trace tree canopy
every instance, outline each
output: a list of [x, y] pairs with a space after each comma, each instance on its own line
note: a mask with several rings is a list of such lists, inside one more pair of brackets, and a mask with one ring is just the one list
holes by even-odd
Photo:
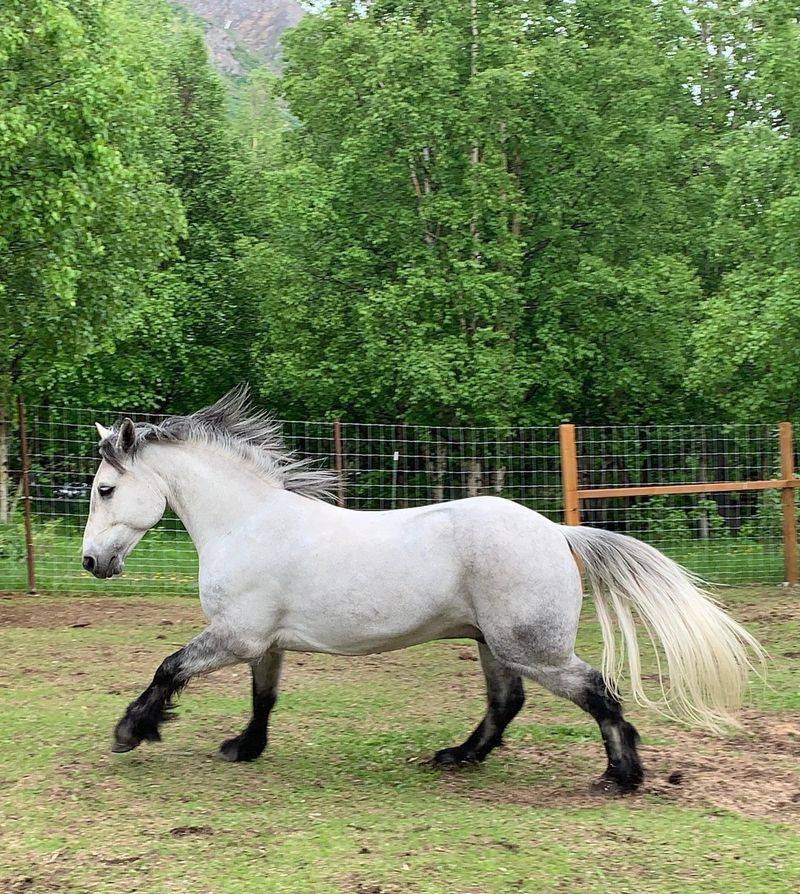
[[3, 385], [41, 398], [183, 410], [212, 399], [236, 381], [248, 380], [278, 414], [458, 424], [697, 420], [790, 417], [798, 408], [800, 377], [800, 154], [797, 149], [800, 31], [795, 7], [780, 0], [698, 3], [632, 0], [333, 0], [285, 35], [283, 75], [255, 69], [231, 90], [209, 66], [198, 28], [159, 0], [8, 0], [0, 14], [0, 283]]
[[10, 0], [0, 11], [0, 241], [0, 299], [0, 375], [5, 392], [14, 384], [40, 393], [58, 387], [62, 376], [97, 349], [109, 349], [149, 311], [146, 290], [148, 276], [170, 257], [184, 222], [178, 195], [160, 174], [164, 145], [157, 137], [156, 109], [150, 73], [137, 71], [112, 17], [98, 0], [64, 3], [57, 0]]
[[448, 422], [684, 420], [709, 411], [719, 418], [793, 413], [799, 372], [792, 304], [797, 301], [798, 163], [791, 120], [796, 98], [798, 24], [787, 9], [772, 3], [698, 5], [588, 0], [549, 3], [416, 0], [409, 2], [334, 2], [320, 15], [307, 17], [287, 39], [283, 94], [298, 123], [284, 138], [283, 161], [265, 188], [263, 236], [242, 259], [243, 280], [252, 294], [261, 294], [263, 319], [255, 365], [263, 392], [295, 413], [317, 415], [337, 408], [363, 417]]

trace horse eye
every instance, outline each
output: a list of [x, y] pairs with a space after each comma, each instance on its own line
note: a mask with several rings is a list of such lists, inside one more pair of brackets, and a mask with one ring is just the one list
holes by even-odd
[[112, 486], [106, 485], [102, 485], [98, 487], [98, 493], [101, 497], [105, 498], [110, 497], [113, 492], [115, 488]]

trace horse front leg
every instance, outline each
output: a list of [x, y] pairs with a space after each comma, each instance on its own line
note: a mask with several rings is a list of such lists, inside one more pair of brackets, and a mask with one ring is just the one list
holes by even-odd
[[245, 730], [239, 735], [225, 741], [220, 745], [219, 756], [229, 762], [252, 761], [261, 755], [267, 743], [269, 717], [276, 700], [283, 659], [283, 651], [272, 651], [267, 653], [251, 665], [252, 675], [252, 716]]
[[245, 660], [229, 633], [209, 627], [191, 640], [186, 646], [166, 658], [160, 665], [147, 689], [134, 701], [129, 704], [124, 715], [116, 725], [113, 734], [112, 751], [119, 753], [133, 750], [143, 741], [160, 741], [160, 726], [170, 715], [173, 697], [196, 675], [206, 673]]

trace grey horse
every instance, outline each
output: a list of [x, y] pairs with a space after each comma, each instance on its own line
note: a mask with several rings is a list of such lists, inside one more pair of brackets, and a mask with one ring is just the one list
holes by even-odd
[[[331, 475], [285, 450], [277, 422], [249, 410], [246, 389], [236, 389], [213, 405], [186, 417], [170, 417], [160, 424], [135, 424], [127, 418], [113, 431], [99, 425], [101, 461], [93, 483], [83, 545], [83, 566], [100, 579], [119, 574], [129, 553], [169, 506], [182, 520], [198, 551], [200, 601], [209, 625], [181, 649], [164, 660], [147, 689], [130, 705], [114, 731], [113, 751], [121, 752], [160, 738], [159, 728], [176, 694], [193, 676], [242, 661], [252, 668], [253, 715], [244, 732], [222, 744], [220, 754], [229, 761], [253, 761], [266, 746], [268, 718], [276, 697], [284, 651], [361, 655], [393, 650], [436, 639], [467, 637], [477, 641], [487, 687], [487, 714], [463, 744], [438, 751], [433, 762], [448, 767], [482, 761], [501, 741], [503, 731], [524, 704], [522, 678], [531, 679], [589, 713], [598, 722], [609, 762], [599, 785], [614, 791], [634, 791], [643, 779], [635, 728], [624, 719], [617, 685], [625, 655], [633, 700], [716, 730], [732, 723], [752, 666], [750, 657], [763, 655], [757, 641], [721, 609], [690, 574], [655, 549], [635, 539], [600, 529], [562, 526], [510, 500], [488, 496], [384, 512], [352, 511], [323, 500], [335, 483]], [[593, 591], [605, 646], [602, 671], [591, 667], [574, 652], [582, 598], [581, 567]], [[666, 673], [655, 702], [644, 693], [635, 616], [662, 652]]]

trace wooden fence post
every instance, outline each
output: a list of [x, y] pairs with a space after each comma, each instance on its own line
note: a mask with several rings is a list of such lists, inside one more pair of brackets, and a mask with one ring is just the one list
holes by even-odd
[[[798, 581], [797, 540], [794, 489], [793, 485], [781, 489], [782, 521], [785, 577], [786, 583], [795, 585]], [[781, 478], [788, 482], [794, 475], [793, 439], [792, 426], [790, 422], [781, 422], [779, 426], [779, 443]]]
[[22, 396], [18, 393], [17, 400], [18, 420], [20, 443], [21, 474], [23, 498], [23, 506], [26, 553], [28, 593], [36, 594], [35, 563], [34, 549], [32, 533], [30, 485], [30, 469], [26, 429], [25, 408]]
[[343, 472], [343, 457], [341, 433], [341, 424], [340, 420], [337, 416], [333, 422], [334, 450], [334, 459], [337, 476], [337, 502], [339, 506], [345, 507], [345, 496]]
[[574, 424], [565, 423], [560, 425], [559, 430], [564, 517], [564, 524], [575, 526], [580, 524], [580, 515], [578, 493], [578, 475], [576, 441]]

